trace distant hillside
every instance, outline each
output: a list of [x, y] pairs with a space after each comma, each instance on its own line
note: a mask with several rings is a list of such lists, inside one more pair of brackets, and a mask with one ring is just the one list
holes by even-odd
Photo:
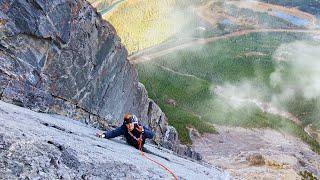
[[320, 15], [320, 1], [318, 0], [262, 0], [260, 1], [265, 2], [280, 5], [288, 7], [296, 7], [301, 10], [306, 12], [310, 13], [319, 17]]

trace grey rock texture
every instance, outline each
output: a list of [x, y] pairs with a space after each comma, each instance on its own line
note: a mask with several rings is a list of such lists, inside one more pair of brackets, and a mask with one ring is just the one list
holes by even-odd
[[153, 129], [154, 133], [158, 135], [154, 138], [155, 143], [173, 151], [179, 155], [190, 157], [197, 160], [202, 160], [202, 156], [198, 153], [193, 150], [191, 146], [188, 146], [180, 144], [180, 142], [178, 138], [178, 133], [174, 127], [168, 125], [168, 121], [166, 116], [165, 115], [159, 107], [154, 101], [150, 99], [149, 104], [147, 116], [149, 126]]
[[[171, 175], [156, 164], [146, 159], [139, 154], [139, 151], [126, 144], [119, 139], [111, 140], [96, 138], [95, 134], [97, 130], [90, 126], [59, 115], [52, 115], [36, 112], [0, 101], [0, 179], [172, 179]], [[202, 164], [197, 161], [193, 161], [175, 156], [171, 151], [164, 149], [159, 149], [152, 145], [146, 144], [146, 148], [153, 152], [169, 159], [169, 161], [154, 155], [147, 154], [147, 156], [163, 164], [169, 168], [181, 179], [230, 179], [231, 177], [226, 173], [208, 164]]]
[[120, 124], [123, 114], [130, 112], [135, 114], [152, 128], [156, 133], [155, 142], [159, 144], [170, 144], [176, 147], [179, 143], [176, 134], [168, 139], [165, 134], [177, 133], [172, 128], [168, 128], [167, 120], [161, 110], [153, 101], [149, 100], [144, 86], [138, 82], [137, 73], [134, 67], [127, 59], [127, 53], [113, 27], [107, 22], [103, 20], [93, 7], [83, 0], [0, 0], [0, 100], [8, 102], [40, 112], [57, 113], [86, 123], [96, 127], [107, 128], [111, 124], [116, 125]]
[[[61, 0], [48, 1], [38, 0], [29, 1], [23, 0], [2, 0], [1, 5], [1, 34], [0, 38], [1, 60], [1, 76], [2, 98], [20, 105], [43, 112], [53, 111], [73, 117], [84, 117], [88, 114], [98, 117], [102, 117], [111, 122], [119, 118], [126, 112], [132, 112], [140, 115], [143, 110], [141, 106], [144, 90], [140, 88], [134, 67], [126, 59], [127, 53], [111, 25], [101, 19], [94, 9], [85, 1], [81, 0], [77, 1]], [[86, 117], [90, 122], [90, 117]]]

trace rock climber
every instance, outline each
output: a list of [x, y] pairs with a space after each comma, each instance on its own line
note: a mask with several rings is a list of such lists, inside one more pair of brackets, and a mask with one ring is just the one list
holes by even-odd
[[105, 138], [108, 139], [117, 137], [123, 135], [126, 139], [127, 143], [133, 146], [138, 149], [143, 150], [143, 146], [145, 142], [145, 139], [148, 138], [152, 139], [154, 135], [152, 131], [147, 128], [147, 127], [142, 125], [138, 122], [138, 118], [134, 115], [130, 114], [126, 114], [123, 120], [124, 120], [122, 125], [113, 130], [104, 132], [105, 133], [97, 133], [96, 136], [101, 138]]

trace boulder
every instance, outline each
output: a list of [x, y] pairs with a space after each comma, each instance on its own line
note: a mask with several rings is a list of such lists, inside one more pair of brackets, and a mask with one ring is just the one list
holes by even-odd
[[263, 156], [261, 154], [255, 153], [256, 154], [252, 154], [248, 156], [247, 156], [246, 160], [248, 161], [250, 165], [254, 166], [258, 166], [263, 165], [265, 164], [265, 160]]

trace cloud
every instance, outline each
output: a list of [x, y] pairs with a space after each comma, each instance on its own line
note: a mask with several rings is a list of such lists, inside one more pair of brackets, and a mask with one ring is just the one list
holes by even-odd
[[262, 87], [257, 85], [252, 82], [247, 80], [244, 80], [237, 84], [235, 84], [225, 83], [224, 85], [215, 87], [215, 89], [213, 89], [214, 93], [215, 94], [223, 98], [224, 98], [225, 102], [227, 103], [234, 108], [238, 109], [249, 105], [253, 105], [258, 103], [260, 101], [257, 99], [264, 99], [265, 94], [267, 93], [265, 89], [265, 88]]
[[[292, 113], [299, 113], [300, 109], [294, 112], [290, 112], [294, 109], [297, 108], [301, 109], [301, 113], [304, 110], [309, 110], [313, 119], [320, 116], [320, 101], [319, 103], [320, 95], [320, 44], [315, 42], [295, 41], [297, 42], [282, 45], [276, 50], [273, 57], [275, 61], [275, 71], [270, 76], [270, 83], [272, 87], [270, 88], [257, 82], [244, 79], [237, 83], [232, 84], [227, 82], [220, 86], [216, 86], [212, 90], [214, 94], [222, 98], [223, 102], [219, 104], [225, 104], [226, 108], [231, 107], [235, 110], [239, 110], [240, 114], [243, 108], [250, 111], [250, 108], [256, 107], [262, 110], [262, 111], [288, 118], [294, 121], [299, 121]], [[297, 104], [296, 101], [304, 101]], [[298, 107], [291, 107], [293, 106], [300, 106]], [[215, 100], [217, 104], [219, 102]]]
[[300, 41], [292, 43], [281, 45], [275, 53], [274, 58], [275, 60], [279, 60], [276, 65], [276, 69], [270, 76], [270, 83], [276, 88], [280, 89], [280, 94], [282, 97], [289, 98], [295, 94], [302, 94], [304, 98], [309, 99], [320, 97], [320, 44]]

